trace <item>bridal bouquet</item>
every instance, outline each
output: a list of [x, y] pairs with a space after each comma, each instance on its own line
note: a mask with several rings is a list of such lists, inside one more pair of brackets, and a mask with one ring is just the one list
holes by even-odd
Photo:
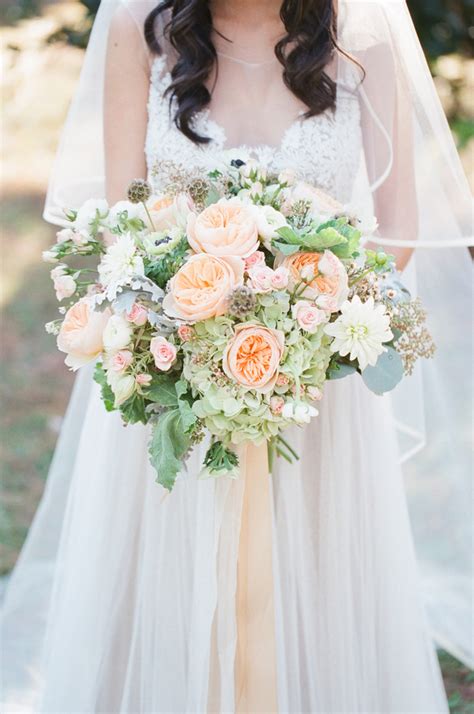
[[[154, 196], [149, 183], [135, 179], [128, 189], [128, 199], [109, 207], [104, 200], [89, 200], [77, 211], [65, 211], [69, 226], [58, 232], [56, 244], [43, 255], [45, 260], [57, 263], [51, 273], [60, 306], [61, 318], [47, 325], [72, 370], [95, 360], [95, 374], [107, 410], [120, 410], [125, 423], [151, 423], [150, 457], [161, 484], [170, 491], [190, 449], [208, 432], [212, 438], [203, 463], [202, 477], [237, 476], [238, 459], [233, 446], [247, 440], [268, 443], [270, 456], [280, 455], [291, 461], [298, 456], [281, 432], [288, 426], [307, 423], [318, 414], [317, 407], [326, 381], [358, 372], [368, 388], [379, 394], [392, 389], [420, 356], [431, 356], [434, 346], [424, 325], [425, 315], [418, 300], [413, 300], [397, 278], [393, 258], [380, 251], [361, 250], [360, 241], [376, 229], [375, 218], [365, 225], [331, 197], [286, 171], [277, 176], [269, 174], [254, 161], [233, 160], [203, 176], [168, 163], [159, 168], [163, 194]], [[72, 264], [80, 256], [90, 256], [87, 267]]]

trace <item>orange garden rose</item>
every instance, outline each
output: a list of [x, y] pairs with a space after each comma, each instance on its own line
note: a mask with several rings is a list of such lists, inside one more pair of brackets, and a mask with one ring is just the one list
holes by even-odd
[[72, 306], [66, 314], [57, 339], [58, 350], [68, 353], [64, 363], [74, 370], [97, 358], [103, 350], [103, 333], [112, 312], [108, 309], [101, 312], [92, 310], [87, 301], [83, 299]]
[[170, 282], [170, 290], [163, 300], [163, 308], [169, 315], [193, 322], [224, 314], [226, 310], [229, 292], [243, 282], [244, 262], [240, 257], [229, 257], [225, 259], [202, 253], [193, 256], [183, 265]]
[[199, 253], [204, 252], [220, 257], [231, 256], [248, 257], [259, 248], [258, 230], [254, 212], [237, 198], [232, 199], [222, 199], [208, 207], [199, 215], [192, 213], [188, 216], [187, 230], [188, 242], [195, 252]]
[[323, 253], [305, 252], [299, 252], [286, 257], [282, 263], [290, 270], [290, 285], [294, 286], [300, 282], [303, 278], [310, 281], [307, 287], [300, 296], [315, 300], [318, 307], [332, 312], [337, 311], [347, 297], [349, 289], [346, 269], [340, 260], [331, 251], [327, 250]]
[[255, 324], [239, 324], [235, 329], [234, 336], [226, 346], [223, 356], [223, 370], [228, 377], [242, 386], [250, 388], [263, 393], [270, 391], [274, 386], [278, 376], [278, 369], [284, 350], [284, 332]]

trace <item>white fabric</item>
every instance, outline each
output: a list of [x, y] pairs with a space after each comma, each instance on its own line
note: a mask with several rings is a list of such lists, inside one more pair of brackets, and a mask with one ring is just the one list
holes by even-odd
[[[280, 712], [401, 713], [447, 711], [435, 654], [425, 626], [399, 464], [405, 460], [410, 509], [432, 630], [440, 643], [467, 661], [470, 655], [469, 615], [470, 513], [466, 450], [468, 418], [466, 329], [469, 264], [465, 248], [438, 251], [419, 250], [405, 274], [426, 300], [439, 348], [438, 360], [420, 369], [390, 398], [374, 397], [356, 377], [328, 385], [318, 420], [289, 436], [303, 458], [293, 467], [278, 462], [273, 478], [274, 557], [279, 708]], [[18, 643], [4, 673], [5, 711], [82, 712], [206, 712], [213, 622], [219, 620], [218, 664], [221, 713], [233, 711], [236, 560], [242, 489], [240, 481], [196, 482], [202, 448], [189, 459], [188, 470], [169, 497], [155, 482], [146, 454], [147, 430], [140, 426], [123, 428], [117, 415], [106, 414], [86, 375], [80, 379], [49, 479], [46, 495], [8, 592], [5, 607], [5, 641]], [[272, 170], [293, 166], [342, 200], [375, 207], [392, 244], [413, 234], [413, 217], [419, 216], [418, 244], [428, 246], [428, 240], [466, 242], [465, 197], [460, 170], [451, 144], [418, 55], [400, 57], [400, 30], [405, 31], [404, 45], [415, 42], [402, 2], [344, 3], [341, 8], [341, 32], [362, 59], [368, 77], [360, 89], [353, 67], [344, 60], [335, 69], [340, 85], [336, 114], [300, 121], [301, 106], [281, 83], [278, 63], [236, 62], [220, 53], [218, 81], [210, 108], [196, 122], [214, 141], [202, 149], [185, 140], [166, 116], [164, 58], [152, 62], [146, 153], [150, 172], [157, 162], [177, 157], [196, 167], [219, 162], [224, 148], [248, 146]], [[57, 220], [59, 206], [103, 193], [102, 88], [106, 33], [115, 2], [102, 1], [78, 94], [67, 124], [48, 199], [46, 217]], [[404, 166], [402, 157], [416, 137], [422, 142], [414, 157], [427, 146], [422, 139], [434, 136], [450, 162], [443, 164], [458, 192], [436, 193], [446, 179], [433, 170], [423, 185], [423, 169]], [[385, 42], [392, 62], [392, 85], [367, 49]], [[151, 3], [129, 3], [137, 34]], [[409, 133], [399, 119], [399, 106], [416, 108]], [[386, 85], [404, 89], [395, 99], [381, 96]], [[243, 105], [238, 115], [230, 104], [229, 87]], [[419, 82], [405, 92], [408, 66]], [[400, 446], [396, 444], [393, 409], [400, 428]], [[255, 97], [262, 97], [261, 121], [251, 116], [260, 106]], [[267, 120], [278, 105], [278, 123]], [[424, 130], [418, 117], [428, 108]]]

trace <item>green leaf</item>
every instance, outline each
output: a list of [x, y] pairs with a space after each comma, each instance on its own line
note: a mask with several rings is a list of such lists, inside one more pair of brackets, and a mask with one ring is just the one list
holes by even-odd
[[320, 240], [325, 243], [327, 247], [330, 247], [342, 243], [346, 243], [347, 240], [340, 230], [334, 227], [326, 227], [328, 228], [318, 229], [317, 234]]
[[386, 351], [379, 356], [375, 366], [368, 366], [362, 372], [362, 377], [367, 387], [375, 393], [380, 395], [393, 389], [403, 377], [404, 371], [403, 363], [401, 358], [397, 351], [392, 347], [388, 347]]
[[167, 411], [159, 417], [153, 428], [149, 448], [150, 461], [157, 472], [157, 482], [170, 491], [173, 487], [177, 476], [183, 465], [183, 458], [189, 446], [189, 438], [185, 433], [179, 408], [175, 408]]
[[301, 242], [301, 236], [297, 234], [294, 230], [287, 226], [284, 226], [276, 230], [276, 233], [283, 238], [285, 243], [287, 243], [295, 245], [299, 245]]
[[151, 401], [156, 402], [160, 405], [166, 407], [178, 407], [178, 397], [176, 391], [174, 379], [169, 375], [161, 374], [163, 375], [154, 375], [151, 385], [146, 389], [145, 396]]
[[132, 424], [137, 423], [147, 423], [147, 419], [145, 411], [145, 399], [140, 394], [134, 394], [120, 406], [120, 410], [127, 422]]
[[318, 233], [310, 234], [306, 236], [302, 237], [301, 244], [306, 248], [316, 251], [322, 251], [331, 248], [336, 245], [343, 243], [347, 240], [332, 228], [327, 228], [322, 234]]
[[175, 391], [177, 396], [179, 409], [184, 431], [190, 433], [197, 420], [197, 416], [192, 409], [192, 405], [193, 401], [192, 396], [188, 391], [188, 384], [183, 380], [178, 380], [175, 384]]
[[279, 241], [273, 240], [272, 245], [283, 254], [287, 256], [295, 253], [299, 251], [299, 245], [292, 245], [285, 243]]
[[110, 412], [115, 410], [114, 404], [115, 400], [115, 397], [111, 388], [107, 383], [106, 374], [104, 369], [102, 363], [98, 362], [96, 365], [93, 377], [96, 382], [98, 383], [101, 388], [101, 394], [106, 410]]
[[155, 282], [160, 288], [164, 289], [169, 281], [184, 263], [189, 249], [189, 244], [184, 236], [179, 243], [167, 253], [151, 260], [145, 265], [145, 275]]

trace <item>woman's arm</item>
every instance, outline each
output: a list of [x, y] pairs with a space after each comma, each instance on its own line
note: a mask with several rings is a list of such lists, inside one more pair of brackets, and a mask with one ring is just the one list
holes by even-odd
[[104, 131], [106, 186], [107, 198], [110, 204], [126, 199], [127, 186], [135, 178], [146, 178], [145, 141], [146, 136], [150, 62], [142, 32], [126, 8], [120, 7], [112, 20], [108, 38], [104, 94]]

